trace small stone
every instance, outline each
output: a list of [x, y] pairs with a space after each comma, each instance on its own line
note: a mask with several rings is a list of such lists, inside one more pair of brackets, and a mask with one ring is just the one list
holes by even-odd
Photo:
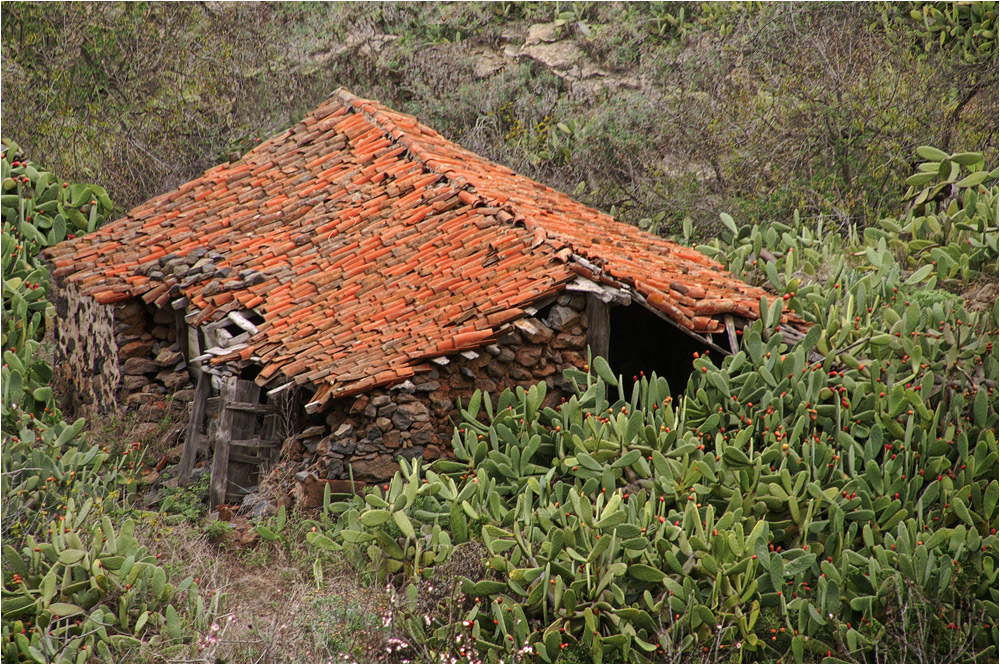
[[171, 367], [183, 360], [183, 356], [180, 351], [174, 350], [168, 347], [165, 347], [159, 351], [154, 361], [156, 364], [162, 367]]
[[221, 290], [221, 281], [217, 279], [213, 279], [203, 288], [202, 295], [206, 297], [218, 294]]
[[530, 371], [519, 365], [510, 365], [510, 377], [516, 381], [524, 381], [532, 378], [532, 375]]
[[540, 321], [534, 319], [530, 320], [523, 320], [514, 323], [516, 328], [518, 323], [529, 324], [519, 329], [524, 337], [530, 342], [534, 344], [546, 344], [552, 339], [553, 333], [552, 329]]
[[374, 480], [376, 481], [388, 479], [399, 469], [399, 465], [387, 454], [380, 454], [369, 460], [357, 460], [353, 462], [354, 477], [361, 480]]
[[251, 516], [255, 518], [260, 518], [260, 517], [277, 515], [278, 511], [270, 502], [265, 499], [258, 502], [251, 511]]
[[356, 453], [361, 454], [366, 454], [375, 452], [379, 452], [379, 447], [370, 442], [363, 441], [358, 443], [356, 449]]
[[421, 457], [423, 452], [421, 448], [410, 447], [402, 450], [397, 453], [396, 452], [397, 458], [404, 458], [410, 461], [416, 458]]
[[391, 387], [390, 390], [400, 392], [404, 394], [412, 394], [415, 390], [415, 386], [413, 382], [409, 380], [407, 380], [402, 383]]
[[497, 341], [502, 345], [506, 345], [509, 346], [513, 345], [517, 345], [521, 343], [521, 339], [520, 335], [516, 332], [512, 331], [504, 334], [499, 337]]
[[519, 349], [516, 354], [516, 361], [521, 365], [527, 367], [532, 367], [536, 365], [541, 355], [541, 351], [538, 347], [526, 346]]
[[427, 381], [416, 384], [416, 391], [423, 392], [432, 392], [440, 388], [440, 381]]
[[339, 458], [330, 458], [327, 465], [327, 478], [332, 479], [340, 478], [343, 474], [345, 465], [343, 460]]
[[581, 349], [585, 347], [586, 341], [585, 336], [578, 334], [565, 334], [565, 333], [555, 337], [552, 342], [551, 346], [555, 349], [561, 349], [572, 348]]
[[435, 436], [433, 428], [429, 422], [423, 422], [413, 427], [410, 431], [412, 442], [416, 445], [423, 445], [431, 443], [435, 440]]
[[173, 396], [175, 401], [186, 402], [191, 402], [194, 398], [194, 389], [183, 389], [175, 392]]
[[386, 432], [392, 428], [392, 423], [390, 419], [386, 417], [380, 417], [376, 419], [375, 424], [382, 432]]
[[396, 410], [392, 417], [392, 422], [395, 427], [400, 430], [405, 430], [409, 428], [413, 421], [411, 414], [402, 410]]
[[429, 417], [429, 411], [427, 406], [421, 402], [417, 401], [398, 406], [398, 411], [407, 413], [414, 421], [426, 421]]
[[357, 446], [357, 441], [353, 438], [344, 438], [335, 440], [329, 448], [329, 452], [338, 453], [344, 455], [349, 455], [353, 454]]
[[137, 340], [129, 342], [120, 347], [119, 352], [119, 357], [126, 359], [144, 357], [148, 356], [152, 351], [153, 343], [150, 341]]
[[516, 353], [511, 349], [507, 348], [503, 348], [497, 356], [497, 361], [504, 363], [508, 363], [514, 360]]
[[349, 437], [353, 436], [354, 429], [352, 424], [344, 422], [340, 425], [334, 433], [334, 438], [337, 439]]
[[401, 436], [399, 432], [394, 430], [386, 432], [383, 437], [385, 448], [394, 449], [399, 447], [401, 443]]
[[460, 368], [460, 374], [465, 377], [471, 379], [475, 379], [475, 373], [469, 368], [464, 366]]
[[379, 395], [371, 399], [371, 404], [376, 407], [381, 407], [386, 405], [391, 402], [391, 398], [387, 395]]
[[439, 397], [432, 397], [430, 401], [431, 407], [436, 415], [440, 416], [449, 412], [454, 404], [452, 400]]
[[579, 320], [580, 316], [579, 312], [568, 307], [557, 305], [551, 309], [547, 318], [548, 323], [554, 330], [562, 331]]
[[375, 406], [370, 404], [364, 409], [364, 416], [370, 419], [375, 418], [377, 414], [377, 410]]
[[144, 387], [149, 384], [149, 379], [141, 374], [137, 376], [124, 376], [122, 384], [125, 389], [130, 392], [134, 392]]
[[398, 406], [394, 403], [390, 403], [385, 405], [378, 408], [377, 415], [381, 417], [386, 417], [390, 416], [397, 410]]
[[350, 414], [359, 414], [364, 412], [367, 406], [369, 401], [369, 396], [362, 394], [364, 395], [359, 396], [352, 405], [350, 409]]
[[441, 450], [434, 444], [424, 446], [423, 455], [424, 460], [433, 460], [438, 459], [441, 455]]
[[131, 357], [126, 360], [122, 368], [122, 373], [126, 375], [137, 375], [153, 373], [159, 369], [154, 361], [147, 358]]

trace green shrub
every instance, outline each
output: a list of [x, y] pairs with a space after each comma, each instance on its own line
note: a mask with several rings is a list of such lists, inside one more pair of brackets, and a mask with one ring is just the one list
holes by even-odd
[[[641, 376], [629, 390], [600, 357], [591, 373], [566, 371], [579, 390], [558, 408], [542, 408], [546, 384], [492, 396], [475, 392], [451, 441], [455, 460], [405, 463], [392, 481], [356, 501], [334, 504], [340, 522], [308, 536], [313, 545], [344, 552], [348, 559], [399, 588], [397, 624], [432, 656], [551, 661], [751, 660], [979, 660], [996, 657], [998, 640], [997, 303], [975, 311], [958, 295], [935, 287], [959, 289], [996, 271], [996, 173], [983, 174], [980, 159], [934, 154], [947, 187], [936, 192], [937, 179], [915, 183], [907, 198], [930, 200], [946, 189], [951, 200], [912, 208], [903, 219], [845, 237], [802, 224], [741, 227], [724, 214], [725, 233], [702, 250], [783, 295], [760, 304], [761, 319], [743, 330], [740, 351], [716, 366], [708, 356], [696, 357], [686, 393], [671, 397], [665, 379]], [[488, 551], [486, 577], [461, 579], [448, 618], [430, 618], [419, 610], [426, 583], [462, 542], [480, 540]], [[953, 226], [926, 236], [913, 222], [943, 209]], [[813, 323], [804, 333], [778, 325], [786, 308]], [[948, 247], [965, 271], [933, 263], [932, 248]], [[975, 177], [957, 175], [944, 161], [971, 166]]]
[[113, 208], [102, 187], [64, 183], [23, 155], [15, 144], [5, 140], [2, 149], [2, 240], [3, 296], [2, 447], [3, 600], [0, 609], [0, 644], [4, 662], [111, 662], [152, 647], [165, 650], [185, 639], [192, 627], [199, 627], [204, 605], [191, 578], [173, 586], [154, 555], [137, 545], [129, 513], [137, 486], [135, 475], [142, 453], [137, 442], [116, 455], [88, 439], [83, 418], [67, 424], [56, 406], [49, 382], [51, 373], [42, 340], [54, 312], [47, 296], [50, 276], [37, 254], [45, 247], [75, 234], [95, 230]]

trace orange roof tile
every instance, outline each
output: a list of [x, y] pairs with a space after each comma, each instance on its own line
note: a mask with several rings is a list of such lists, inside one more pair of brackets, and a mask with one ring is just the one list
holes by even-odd
[[[162, 304], [183, 295], [189, 299], [189, 321], [200, 325], [241, 307], [253, 308], [265, 319], [244, 349], [229, 356], [260, 359], [263, 378], [279, 376], [321, 384], [314, 400], [342, 396], [411, 377], [428, 357], [481, 345], [534, 301], [554, 293], [580, 273], [602, 283], [625, 285], [679, 325], [698, 333], [719, 333], [723, 327], [713, 316], [729, 313], [755, 318], [762, 290], [743, 283], [697, 252], [625, 224], [450, 142], [410, 117], [340, 90], [300, 123], [260, 144], [238, 161], [214, 167], [196, 179], [139, 206], [118, 221], [47, 250], [57, 276], [79, 284], [85, 293], [106, 304], [131, 296]], [[187, 270], [174, 270], [174, 257], [183, 257]]]

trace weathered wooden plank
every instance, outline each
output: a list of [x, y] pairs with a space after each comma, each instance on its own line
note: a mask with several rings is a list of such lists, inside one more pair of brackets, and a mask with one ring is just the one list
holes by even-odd
[[739, 343], [737, 339], [736, 331], [734, 321], [732, 315], [727, 314], [723, 317], [730, 347], [733, 355], [737, 354], [739, 350]]
[[586, 297], [587, 329], [587, 342], [590, 347], [593, 356], [608, 357], [610, 342], [610, 305], [595, 294], [588, 293]]
[[[261, 389], [253, 381], [237, 380], [234, 399], [226, 404], [226, 410], [232, 413], [232, 427], [230, 445], [234, 445], [233, 441], [244, 441], [259, 438], [258, 425], [258, 413], [267, 411], [259, 407], [270, 407], [257, 402]], [[229, 484], [227, 494], [230, 501], [239, 501], [248, 487], [256, 484], [260, 465], [264, 460], [255, 456], [247, 456], [244, 451], [233, 451], [230, 455]]]
[[237, 411], [246, 412], [266, 414], [277, 413], [278, 410], [276, 406], [271, 404], [263, 404], [252, 402], [235, 401], [227, 404], [227, 408]]
[[201, 429], [206, 410], [206, 404], [210, 390], [210, 382], [207, 374], [201, 373], [198, 378], [195, 391], [179, 472], [179, 482], [186, 485], [190, 480], [198, 450], [201, 433]]
[[[254, 456], [233, 452], [231, 452], [229, 458], [231, 463], [235, 462], [244, 465], [248, 465], [252, 467], [258, 467], [269, 460], [265, 457]], [[233, 489], [237, 490], [247, 487], [230, 479], [230, 484]], [[231, 491], [229, 495], [236, 497], [242, 497], [241, 493]]]
[[218, 436], [216, 437], [210, 489], [210, 508], [213, 508], [225, 502], [229, 485], [229, 470], [230, 443], [232, 439], [233, 411], [226, 408], [226, 404], [234, 399], [237, 381], [236, 377], [228, 377], [223, 383], [220, 397], [221, 413]]
[[281, 441], [270, 439], [252, 438], [250, 439], [234, 439], [230, 442], [231, 446], [239, 446], [253, 448], [263, 448], [280, 447], [282, 443]]

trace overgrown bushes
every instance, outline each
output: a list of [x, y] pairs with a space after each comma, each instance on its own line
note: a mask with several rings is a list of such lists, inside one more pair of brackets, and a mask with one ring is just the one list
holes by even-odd
[[[997, 172], [983, 172], [980, 156], [920, 149], [932, 178], [913, 179], [908, 214], [844, 238], [796, 220], [787, 226], [742, 227], [724, 215], [725, 234], [704, 249], [748, 277], [767, 281], [782, 297], [761, 304], [762, 318], [744, 331], [740, 352], [716, 366], [707, 355], [696, 359], [686, 394], [672, 397], [662, 377], [636, 377], [627, 385], [598, 357], [591, 373], [566, 372], [579, 386], [577, 394], [555, 409], [541, 408], [546, 386], [472, 397], [452, 440], [456, 461], [404, 464], [392, 481], [358, 501], [336, 504], [338, 523], [308, 537], [318, 548], [343, 550], [350, 560], [398, 588], [394, 622], [432, 658], [554, 662], [699, 660], [972, 661], [996, 658], [998, 641], [997, 300], [969, 302], [961, 297], [980, 276], [990, 281], [994, 297], [997, 254]], [[488, 573], [483, 579], [462, 578], [454, 587], [436, 572], [469, 540], [485, 544]], [[815, 323], [804, 336], [777, 328], [784, 307]], [[445, 584], [447, 608], [430, 615], [425, 597]]]
[[[931, 142], [950, 150], [959, 144], [997, 158], [997, 6], [981, 2], [944, 7], [931, 3], [570, 3], [502, 2], [498, 3], [212, 4], [95, 5], [11, 3], [5, 6], [3, 57], [7, 130], [65, 174], [106, 183], [116, 201], [128, 208], [183, 182], [292, 122], [342, 85], [416, 116], [452, 140], [606, 211], [612, 208], [627, 222], [659, 218], [665, 232], [674, 232], [686, 216], [700, 227], [715, 225], [718, 210], [738, 211], [754, 221], [788, 218], [796, 207], [806, 216], [832, 216], [843, 226], [883, 215], [892, 208], [915, 146]], [[552, 24], [561, 50], [582, 57], [570, 67], [550, 67], [520, 52], [531, 25]], [[602, 73], [583, 81], [575, 80], [591, 69]]]
[[150, 646], [167, 655], [173, 643], [180, 644], [203, 615], [204, 602], [191, 578], [173, 586], [154, 555], [135, 541], [131, 511], [141, 453], [138, 442], [118, 455], [88, 439], [83, 418], [71, 424], [64, 422], [48, 383], [51, 372], [43, 342], [44, 331], [52, 324], [53, 306], [48, 300], [49, 274], [37, 255], [45, 246], [98, 227], [113, 207], [102, 187], [64, 183], [25, 156], [15, 144], [5, 141], [2, 148], [2, 225], [0, 244], [3, 273], [2, 461], [3, 594], [1, 647], [3, 662], [100, 662], [139, 657]]

